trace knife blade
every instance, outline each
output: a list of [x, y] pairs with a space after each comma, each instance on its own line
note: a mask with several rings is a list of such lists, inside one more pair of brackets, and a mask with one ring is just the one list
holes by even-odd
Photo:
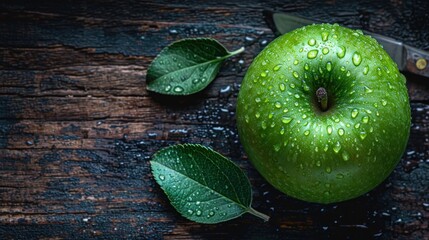
[[[392, 38], [366, 31], [362, 31], [367, 35], [369, 35], [377, 40], [382, 45], [384, 49], [397, 64], [399, 70], [405, 72], [410, 72], [425, 77], [429, 77], [429, 52], [410, 46]], [[289, 14], [276, 12], [264, 11], [265, 18], [268, 24], [274, 31], [277, 35], [284, 34], [300, 27], [319, 22], [313, 20]]]

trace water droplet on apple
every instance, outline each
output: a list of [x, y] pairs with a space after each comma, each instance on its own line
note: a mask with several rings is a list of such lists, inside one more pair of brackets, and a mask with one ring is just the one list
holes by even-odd
[[343, 136], [345, 132], [343, 128], [339, 128], [338, 130], [338, 134], [339, 136]]
[[277, 108], [281, 108], [282, 106], [282, 104], [281, 103], [277, 101], [276, 103], [275, 101], [275, 107]]
[[341, 66], [340, 69], [343, 73], [344, 72], [346, 71], [346, 68], [343, 66]]
[[295, 65], [299, 64], [299, 61], [298, 60], [294, 60], [293, 64]]
[[362, 119], [362, 123], [368, 123], [369, 119], [369, 117], [367, 116], [363, 116]]
[[361, 132], [360, 133], [360, 137], [363, 141], [366, 137], [367, 135], [367, 133], [363, 131]]
[[263, 72], [259, 75], [262, 77], [266, 77], [267, 75], [267, 73], [265, 72]]
[[274, 145], [274, 149], [277, 153], [279, 151], [281, 146], [277, 144]]
[[355, 52], [352, 57], [352, 61], [355, 66], [359, 66], [361, 64], [362, 60], [362, 59], [361, 55], [357, 52]]
[[316, 58], [318, 54], [318, 50], [316, 48], [315, 50], [311, 50], [307, 53], [307, 57], [308, 59], [312, 59]]
[[363, 70], [363, 74], [366, 75], [367, 75], [369, 71], [369, 67], [370, 66], [366, 65]]
[[326, 64], [326, 69], [329, 73], [332, 69], [332, 64], [329, 60]]
[[294, 89], [295, 88], [295, 84], [294, 83], [290, 83], [289, 87], [290, 85], [290, 88]]
[[348, 70], [346, 73], [347, 78], [348, 77], [351, 76], [351, 72]]
[[178, 86], [177, 85], [174, 89], [174, 92], [179, 93], [183, 92], [184, 90], [182, 87]]
[[380, 77], [382, 75], [382, 71], [380, 67], [377, 67], [377, 72]]
[[356, 123], [354, 126], [355, 129], [358, 129], [360, 127], [360, 123]]
[[385, 65], [384, 69], [385, 67], [386, 73], [388, 73], [389, 75], [390, 71]]
[[364, 86], [364, 89], [365, 93], [372, 93], [373, 91], [373, 90], [366, 86]]
[[266, 123], [267, 122], [263, 121], [261, 123], [262, 130], [263, 128], [265, 130], [267, 127]]
[[322, 32], [321, 36], [323, 41], [327, 41], [328, 39], [329, 33], [327, 32]]
[[278, 65], [276, 65], [273, 69], [273, 71], [277, 71], [280, 70], [281, 66], [280, 64]]
[[304, 81], [303, 84], [303, 89], [306, 93], [307, 92], [311, 89], [310, 88]]
[[387, 105], [387, 101], [384, 99], [382, 99], [381, 102], [382, 105], [385, 106]]
[[332, 171], [331, 167], [326, 167], [325, 170], [327, 173], [331, 173]]
[[255, 116], [257, 119], [260, 117], [260, 113], [258, 112], [257, 113], [256, 111]]
[[333, 130], [331, 125], [328, 125], [327, 128], [327, 132], [330, 136], [332, 132], [332, 130]]
[[255, 97], [255, 102], [258, 103], [262, 102], [261, 101], [261, 100], [258, 96], [256, 99]]
[[289, 141], [287, 140], [285, 140], [283, 144], [284, 148], [285, 147], [288, 145]]
[[285, 91], [286, 88], [284, 84], [282, 82], [280, 85], [279, 83], [279, 88], [281, 91]]
[[300, 77], [299, 76], [298, 72], [294, 71], [293, 74], [294, 77], [296, 78]]
[[165, 176], [161, 174], [160, 173], [159, 178], [162, 182], [163, 181], [165, 180]]
[[308, 45], [310, 46], [314, 46], [316, 44], [316, 40], [315, 39], [311, 39], [308, 41]]
[[171, 90], [172, 86], [171, 85], [167, 85], [165, 88], [165, 91], [168, 92]]
[[357, 117], [359, 113], [360, 112], [356, 109], [353, 109], [351, 113], [351, 116], [353, 119]]
[[299, 94], [295, 94], [294, 97], [298, 99], [300, 98], [300, 95]]
[[249, 123], [250, 120], [248, 115], [245, 115], [245, 122], [248, 123]]
[[197, 216], [201, 216], [202, 213], [201, 210], [197, 210], [196, 213]]
[[342, 157], [344, 161], [348, 161], [349, 159], [350, 158], [348, 153], [344, 151], [342, 153]]
[[305, 136], [308, 136], [310, 133], [309, 129], [308, 131], [307, 129], [304, 133]]
[[286, 116], [282, 117], [282, 122], [286, 124], [289, 124], [292, 120], [292, 118], [288, 117], [284, 117]]
[[321, 165], [321, 163], [319, 159], [316, 163], [316, 166], [320, 167]]
[[344, 177], [344, 175], [340, 173], [339, 172], [336, 176], [337, 179], [343, 179]]
[[325, 46], [322, 50], [322, 53], [325, 55], [329, 53], [329, 49], [326, 47]]
[[333, 150], [336, 154], [337, 153], [341, 150], [341, 146], [340, 142], [337, 141], [335, 145], [333, 146]]
[[305, 62], [304, 69], [308, 71], [309, 69], [309, 65], [310, 64], [306, 63]]
[[346, 48], [342, 46], [341, 46], [337, 48], [337, 55], [339, 58], [343, 58], [345, 56], [346, 52]]
[[329, 145], [327, 144], [325, 144], [324, 149], [325, 152], [327, 152], [329, 148]]

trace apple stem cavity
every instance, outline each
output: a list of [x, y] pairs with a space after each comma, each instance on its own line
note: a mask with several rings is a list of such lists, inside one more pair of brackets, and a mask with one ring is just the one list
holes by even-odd
[[322, 87], [321, 87], [316, 90], [316, 94], [319, 104], [320, 102], [320, 107], [322, 111], [326, 111], [328, 107], [328, 97], [326, 89]]

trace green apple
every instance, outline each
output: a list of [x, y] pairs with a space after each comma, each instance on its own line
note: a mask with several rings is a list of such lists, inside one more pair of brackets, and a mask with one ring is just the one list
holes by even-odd
[[382, 182], [393, 170], [403, 154], [408, 140], [410, 127], [410, 105], [404, 76], [399, 72], [397, 66], [376, 40], [358, 30], [353, 30], [334, 24], [318, 24], [306, 26], [281, 36], [274, 40], [256, 57], [246, 73], [239, 93], [237, 107], [237, 125], [241, 143], [251, 162], [263, 177], [276, 188], [293, 197], [310, 202], [329, 203], [342, 201], [354, 198], [368, 192]]

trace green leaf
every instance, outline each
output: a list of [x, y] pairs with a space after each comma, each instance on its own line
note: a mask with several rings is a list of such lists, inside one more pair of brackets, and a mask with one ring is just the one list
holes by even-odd
[[151, 161], [151, 165], [154, 178], [164, 191], [170, 200], [174, 208], [183, 216], [195, 222], [212, 224], [229, 220], [237, 217], [247, 212], [262, 218], [267, 221], [269, 217], [251, 208], [252, 194], [250, 183], [243, 171], [231, 161], [214, 151], [201, 145], [193, 144], [171, 146], [163, 149], [156, 153]]
[[194, 39], [185, 39], [175, 42], [163, 49], [150, 65], [147, 71], [146, 81], [147, 83], [147, 90], [163, 94], [174, 95], [187, 95], [195, 93], [205, 88], [216, 76], [219, 71], [221, 65], [226, 58], [244, 51], [243, 47], [233, 52], [228, 52], [223, 45], [213, 39], [207, 38], [196, 38]]

